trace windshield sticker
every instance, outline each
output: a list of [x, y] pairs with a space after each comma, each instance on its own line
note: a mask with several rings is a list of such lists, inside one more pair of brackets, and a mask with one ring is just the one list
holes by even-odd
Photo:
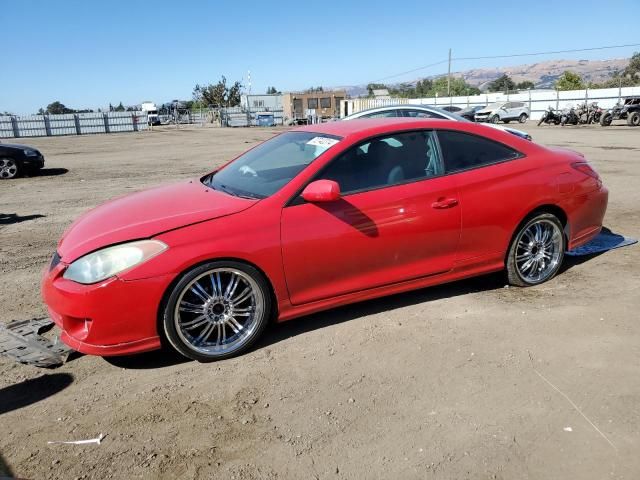
[[327, 149], [340, 142], [339, 140], [327, 137], [318, 136], [311, 139], [306, 143], [309, 145], [318, 146]]

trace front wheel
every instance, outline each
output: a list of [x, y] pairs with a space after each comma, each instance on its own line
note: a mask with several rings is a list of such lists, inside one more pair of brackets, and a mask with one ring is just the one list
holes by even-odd
[[246, 351], [259, 337], [268, 323], [271, 311], [271, 299], [267, 282], [263, 275], [251, 266], [239, 262], [227, 261], [213, 261], [195, 268], [185, 274], [174, 287], [170, 294], [164, 310], [163, 321], [164, 332], [169, 343], [181, 354], [192, 359], [205, 362], [231, 357]]
[[610, 113], [604, 113], [600, 118], [600, 122], [601, 126], [610, 126], [612, 122], [613, 118], [613, 115]]
[[562, 224], [555, 215], [547, 213], [542, 213], [528, 220], [517, 232], [510, 246], [506, 263], [508, 282], [512, 285], [525, 287], [540, 284], [554, 277], [560, 268], [564, 258], [565, 244]]
[[519, 116], [519, 123], [523, 124], [524, 123], [526, 122], [528, 117], [527, 114], [523, 113]]
[[627, 119], [627, 124], [630, 126], [640, 126], [640, 111], [636, 111], [628, 114]]
[[537, 125], [539, 126], [543, 123], [545, 122], [546, 118], [546, 114], [542, 116], [539, 121]]
[[500, 118], [498, 115], [493, 115], [490, 119], [489, 121], [494, 124], [497, 124], [499, 122]]
[[16, 161], [12, 158], [6, 157], [0, 157], [0, 180], [9, 179], [15, 178], [19, 176], [21, 172], [20, 167]]

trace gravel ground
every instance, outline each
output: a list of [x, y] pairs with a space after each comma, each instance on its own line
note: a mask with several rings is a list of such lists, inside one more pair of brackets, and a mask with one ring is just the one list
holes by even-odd
[[[78, 356], [54, 371], [0, 361], [0, 469], [22, 478], [177, 478], [271, 479], [280, 478], [589, 479], [640, 478], [640, 403], [639, 248], [634, 246], [567, 263], [562, 273], [549, 283], [529, 289], [505, 288], [502, 275], [492, 275], [336, 309], [272, 327], [256, 348], [241, 357], [212, 364], [188, 362], [165, 351], [112, 359]], [[46, 315], [39, 296], [39, 272], [46, 265], [64, 228], [80, 213], [112, 197], [154, 185], [196, 176], [273, 134], [276, 130], [192, 128], [141, 133], [23, 140], [43, 151], [48, 163], [43, 176], [0, 183], [0, 322]], [[616, 232], [640, 238], [640, 129], [624, 128], [526, 126], [537, 142], [580, 150], [593, 162], [611, 191], [606, 225]], [[48, 445], [46, 441], [87, 439], [106, 434], [101, 445]]]

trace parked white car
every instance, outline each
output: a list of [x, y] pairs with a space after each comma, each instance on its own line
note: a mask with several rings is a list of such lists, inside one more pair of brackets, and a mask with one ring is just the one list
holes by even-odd
[[525, 123], [530, 115], [530, 111], [527, 105], [522, 102], [500, 102], [489, 105], [475, 114], [475, 122], [484, 122], [497, 123], [501, 121], [508, 124], [511, 121], [518, 121], [521, 123]]
[[[453, 112], [446, 111], [437, 107], [425, 105], [400, 104], [373, 108], [354, 113], [342, 119], [342, 121], [363, 118], [399, 117], [444, 119], [456, 121], [469, 122], [469, 120]], [[512, 128], [498, 125], [488, 124], [490, 126], [499, 129], [528, 140], [533, 138], [526, 132]]]

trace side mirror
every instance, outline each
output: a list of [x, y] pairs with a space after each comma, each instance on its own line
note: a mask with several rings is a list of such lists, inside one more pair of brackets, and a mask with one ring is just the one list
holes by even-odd
[[326, 202], [330, 202], [338, 200], [341, 197], [339, 184], [335, 181], [323, 179], [324, 180], [317, 180], [308, 184], [306, 188], [302, 191], [302, 196], [305, 201], [313, 203]]

